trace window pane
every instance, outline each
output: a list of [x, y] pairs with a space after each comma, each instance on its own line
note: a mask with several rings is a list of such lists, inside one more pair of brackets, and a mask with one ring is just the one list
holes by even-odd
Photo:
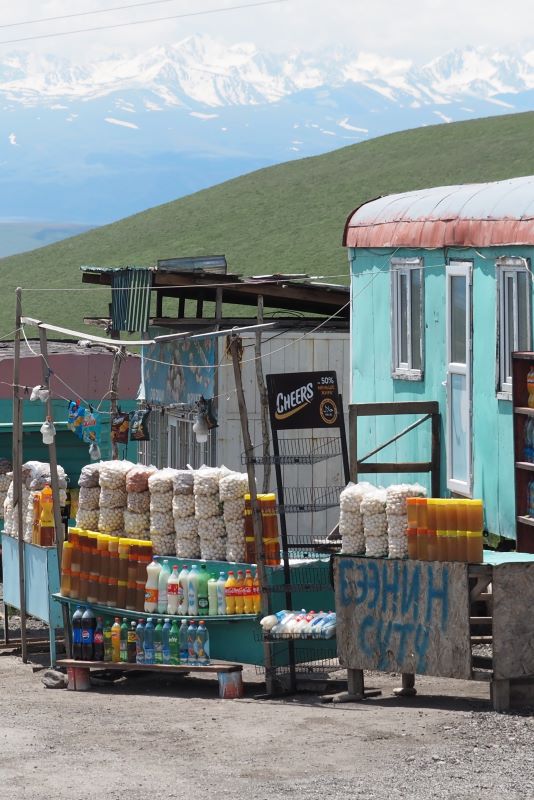
[[506, 317], [505, 324], [506, 328], [505, 349], [504, 353], [505, 357], [505, 370], [504, 377], [506, 382], [511, 382], [511, 357], [510, 355], [513, 350], [515, 345], [514, 324], [515, 317], [514, 308], [514, 295], [513, 291], [514, 279], [513, 275], [507, 274], [505, 282], [506, 287], [505, 290], [505, 309]]
[[451, 374], [450, 390], [451, 394], [450, 406], [451, 420], [451, 478], [463, 482], [468, 482], [468, 447], [469, 425], [469, 412], [466, 376], [461, 374]]
[[466, 358], [466, 278], [462, 276], [452, 276], [450, 287], [450, 333], [451, 361], [455, 363], [466, 364]]
[[403, 364], [408, 364], [408, 290], [407, 275], [401, 272], [399, 276], [400, 280], [399, 305], [400, 305], [399, 313], [400, 321], [400, 362]]
[[422, 327], [421, 310], [421, 272], [418, 268], [410, 271], [411, 285], [411, 343], [412, 369], [421, 370], [421, 331]]
[[526, 272], [517, 272], [517, 287], [518, 339], [517, 346], [519, 350], [527, 351], [530, 349], [528, 317], [528, 295], [530, 279]]

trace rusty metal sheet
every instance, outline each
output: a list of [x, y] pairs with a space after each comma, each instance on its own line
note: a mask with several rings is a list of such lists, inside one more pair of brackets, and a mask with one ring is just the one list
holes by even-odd
[[534, 244], [534, 175], [509, 180], [483, 184], [437, 187], [378, 198], [362, 205], [349, 216], [345, 227], [344, 244], [350, 247], [420, 247], [469, 246], [480, 247], [496, 245]]

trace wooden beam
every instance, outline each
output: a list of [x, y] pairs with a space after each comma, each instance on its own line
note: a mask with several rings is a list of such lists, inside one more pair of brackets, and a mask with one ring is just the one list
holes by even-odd
[[435, 401], [403, 401], [399, 402], [392, 402], [372, 403], [352, 404], [356, 409], [357, 416], [372, 416], [414, 414], [439, 414], [439, 403]]
[[371, 463], [357, 461], [357, 469], [358, 473], [376, 474], [380, 474], [430, 472], [432, 467], [431, 462], [412, 462], [392, 463], [393, 462]]
[[[20, 603], [21, 635], [21, 650], [23, 663], [27, 663], [28, 657], [26, 619], [25, 569], [23, 529], [24, 515], [22, 505], [23, 492], [22, 488], [23, 436], [23, 401], [21, 397], [19, 384], [20, 376], [21, 329], [22, 311], [22, 288], [16, 288], [15, 328], [13, 374], [13, 420], [12, 443], [13, 491], [13, 510], [17, 520], [18, 528], [19, 589]], [[8, 625], [7, 615], [4, 624]]]

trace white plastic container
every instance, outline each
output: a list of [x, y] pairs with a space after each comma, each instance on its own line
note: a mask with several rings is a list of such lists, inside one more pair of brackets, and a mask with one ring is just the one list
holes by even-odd
[[208, 581], [208, 612], [209, 616], [213, 616], [218, 615], [218, 600], [217, 585], [218, 583], [216, 578], [212, 576]]
[[161, 569], [161, 565], [153, 560], [147, 567], [147, 580], [145, 588], [145, 598], [144, 611], [148, 613], [153, 613], [157, 611], [158, 603], [158, 594], [159, 576]]
[[197, 565], [193, 564], [188, 576], [188, 610], [187, 612], [189, 616], [198, 616], [198, 593], [199, 573]]
[[222, 570], [218, 579], [216, 583], [217, 591], [217, 611], [218, 615], [226, 615], [226, 600], [225, 593], [226, 573]]
[[178, 601], [178, 614], [183, 615], [188, 614], [188, 593], [189, 571], [188, 567], [185, 564], [179, 574]]
[[178, 567], [174, 566], [171, 574], [168, 580], [167, 587], [168, 598], [167, 613], [170, 615], [175, 615], [178, 613], [180, 581], [179, 576]]
[[168, 583], [171, 572], [170, 566], [168, 560], [164, 560], [158, 579], [158, 597], [157, 610], [159, 614], [167, 614], [168, 598]]

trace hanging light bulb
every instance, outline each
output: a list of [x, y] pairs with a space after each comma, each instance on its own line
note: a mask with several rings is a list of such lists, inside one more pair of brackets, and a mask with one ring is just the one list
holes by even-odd
[[43, 443], [46, 445], [53, 444], [56, 432], [55, 427], [49, 416], [46, 420], [43, 424], [40, 429], [41, 435], [42, 433]]
[[197, 443], [202, 444], [207, 442], [208, 438], [208, 434], [209, 430], [205, 414], [199, 413], [195, 416], [195, 421], [193, 425], [193, 431], [196, 437]]

